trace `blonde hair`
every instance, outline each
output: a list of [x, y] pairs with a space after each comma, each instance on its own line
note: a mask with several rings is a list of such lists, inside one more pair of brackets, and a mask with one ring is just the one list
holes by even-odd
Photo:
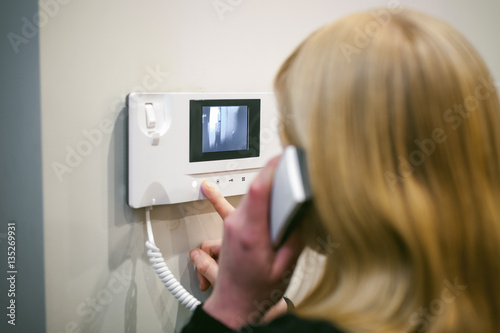
[[[284, 139], [288, 143], [304, 147], [308, 154], [315, 209], [322, 224], [313, 230], [324, 229], [340, 247], [327, 256], [324, 273], [316, 287], [298, 307], [299, 314], [308, 317], [328, 319], [347, 331], [362, 332], [500, 332], [500, 288], [494, 286], [500, 278], [500, 107], [497, 93], [487, 68], [472, 46], [453, 28], [440, 20], [412, 10], [405, 9], [397, 15], [385, 10], [387, 21], [369, 12], [351, 15], [318, 30], [303, 42], [282, 66], [274, 83], [282, 118]], [[310, 235], [310, 243], [315, 241], [317, 232]], [[304, 222], [304, 229], [312, 227]]]

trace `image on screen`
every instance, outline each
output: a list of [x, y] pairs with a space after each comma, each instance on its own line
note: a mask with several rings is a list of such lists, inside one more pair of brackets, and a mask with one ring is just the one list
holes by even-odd
[[202, 153], [248, 150], [248, 106], [202, 106]]

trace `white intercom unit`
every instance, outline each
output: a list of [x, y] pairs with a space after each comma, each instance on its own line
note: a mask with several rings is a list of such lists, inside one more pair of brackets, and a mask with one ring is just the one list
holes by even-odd
[[128, 202], [131, 207], [136, 208], [193, 201], [203, 199], [200, 189], [201, 182], [207, 178], [224, 196], [245, 194], [252, 180], [267, 161], [281, 152], [278, 128], [279, 119], [274, 94], [270, 93], [132, 93], [128, 95], [129, 129], [129, 177]]

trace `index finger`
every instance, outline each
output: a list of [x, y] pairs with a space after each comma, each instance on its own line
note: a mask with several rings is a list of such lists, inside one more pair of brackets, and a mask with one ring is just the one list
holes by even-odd
[[205, 196], [212, 204], [216, 210], [223, 220], [235, 209], [220, 193], [217, 189], [210, 184], [207, 180], [204, 180], [201, 185], [202, 192]]

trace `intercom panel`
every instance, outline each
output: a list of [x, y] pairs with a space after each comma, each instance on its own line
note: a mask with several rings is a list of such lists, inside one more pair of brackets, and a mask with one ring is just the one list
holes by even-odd
[[274, 94], [270, 93], [134, 93], [128, 95], [129, 155], [129, 182], [128, 197], [129, 205], [134, 208], [199, 200], [204, 198], [200, 190], [201, 181], [207, 179], [225, 196], [245, 194], [250, 183], [267, 161], [281, 152], [278, 128], [279, 119]]

